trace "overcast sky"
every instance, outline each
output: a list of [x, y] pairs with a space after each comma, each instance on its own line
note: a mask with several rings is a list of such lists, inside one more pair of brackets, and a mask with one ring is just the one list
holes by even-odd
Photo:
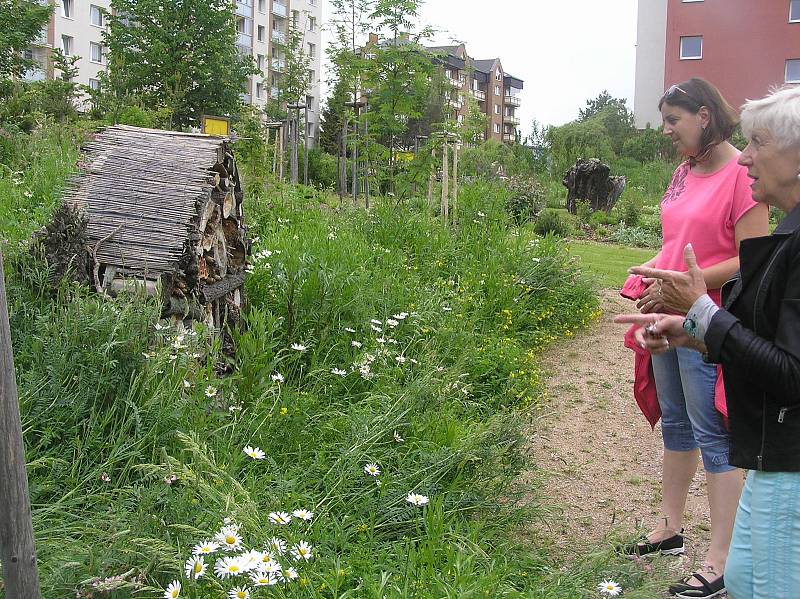
[[[587, 100], [607, 89], [613, 96], [627, 98], [629, 110], [633, 108], [636, 32], [636, 0], [427, 0], [423, 7], [421, 22], [440, 30], [433, 42], [442, 46], [456, 40], [464, 42], [470, 55], [476, 59], [500, 58], [506, 72], [524, 80], [521, 108], [517, 112], [521, 119], [523, 133], [528, 134], [534, 117], [544, 124], [559, 125], [574, 119]], [[325, 0], [323, 19], [332, 14]]]

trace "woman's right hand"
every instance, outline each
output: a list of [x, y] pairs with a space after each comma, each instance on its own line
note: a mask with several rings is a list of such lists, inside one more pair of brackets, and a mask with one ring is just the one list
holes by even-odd
[[637, 303], [637, 306], [642, 314], [665, 312], [665, 307], [661, 293], [661, 280], [652, 278], [644, 278], [643, 281], [648, 287]]

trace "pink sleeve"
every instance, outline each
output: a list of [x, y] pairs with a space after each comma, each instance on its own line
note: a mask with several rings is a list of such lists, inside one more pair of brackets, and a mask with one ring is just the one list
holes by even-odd
[[739, 167], [732, 201], [730, 219], [731, 217], [731, 224], [735, 226], [744, 214], [758, 204], [753, 200], [751, 187], [752, 181], [747, 175], [747, 169], [744, 167]]

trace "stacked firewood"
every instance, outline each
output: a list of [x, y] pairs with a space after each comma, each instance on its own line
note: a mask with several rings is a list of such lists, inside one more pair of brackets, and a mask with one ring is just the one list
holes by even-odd
[[250, 251], [242, 208], [243, 192], [229, 138], [119, 126], [114, 126], [101, 131], [86, 147], [85, 168], [68, 184], [65, 205], [79, 213], [86, 224], [83, 238], [91, 269], [87, 278], [99, 293], [113, 295], [127, 289], [142, 289], [151, 294], [160, 293], [163, 301], [163, 316], [177, 319], [197, 319], [221, 330], [238, 321], [243, 302], [246, 259]]

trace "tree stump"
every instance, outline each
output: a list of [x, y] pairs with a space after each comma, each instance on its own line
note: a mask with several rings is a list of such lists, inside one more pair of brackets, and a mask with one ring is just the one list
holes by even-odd
[[566, 174], [563, 180], [563, 184], [568, 190], [566, 207], [571, 214], [577, 214], [577, 202], [581, 200], [588, 200], [593, 211], [602, 210], [609, 213], [625, 188], [626, 180], [625, 176], [610, 176], [610, 168], [597, 159], [580, 159]]

